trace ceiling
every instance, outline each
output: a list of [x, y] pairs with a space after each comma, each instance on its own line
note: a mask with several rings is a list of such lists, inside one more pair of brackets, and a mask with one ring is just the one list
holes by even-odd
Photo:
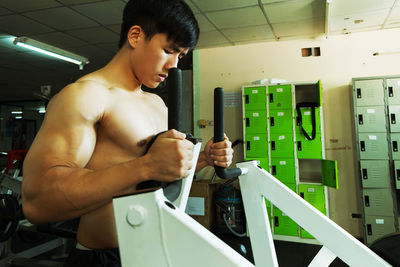
[[[126, 1], [122, 0], [0, 0], [0, 102], [8, 101], [36, 99], [41, 85], [52, 85], [52, 94], [84, 74], [97, 69], [107, 63], [117, 50], [122, 11]], [[248, 43], [317, 37], [323, 35], [345, 34], [356, 32], [400, 27], [400, 0], [185, 0], [193, 10], [200, 24], [201, 33], [198, 48], [229, 46]], [[89, 58], [90, 62], [83, 70], [79, 70], [78, 66], [70, 63], [52, 59], [13, 45], [12, 41], [15, 36], [26, 36]]]

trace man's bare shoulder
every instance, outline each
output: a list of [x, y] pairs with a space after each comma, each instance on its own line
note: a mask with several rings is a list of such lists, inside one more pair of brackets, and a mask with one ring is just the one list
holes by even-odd
[[143, 92], [145, 96], [156, 104], [162, 106], [162, 107], [166, 107], [164, 102], [162, 98], [158, 95], [154, 93], [147, 92]]

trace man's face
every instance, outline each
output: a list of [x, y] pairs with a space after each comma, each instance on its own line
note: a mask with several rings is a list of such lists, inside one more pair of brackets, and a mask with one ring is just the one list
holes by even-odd
[[132, 61], [134, 73], [139, 82], [150, 88], [154, 88], [164, 81], [167, 76], [169, 69], [177, 66], [179, 59], [183, 57], [190, 49], [177, 47], [173, 42], [168, 41], [166, 34], [155, 34], [149, 41], [142, 37], [139, 39], [137, 47], [135, 48], [134, 57]]

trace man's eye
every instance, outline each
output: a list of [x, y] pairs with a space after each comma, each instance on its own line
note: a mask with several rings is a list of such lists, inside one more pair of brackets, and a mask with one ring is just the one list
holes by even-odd
[[172, 54], [172, 52], [166, 49], [164, 49], [164, 52], [167, 54]]

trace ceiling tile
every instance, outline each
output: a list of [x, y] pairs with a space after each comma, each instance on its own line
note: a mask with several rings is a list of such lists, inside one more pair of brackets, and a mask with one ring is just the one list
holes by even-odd
[[81, 28], [93, 27], [98, 25], [97, 23], [82, 15], [81, 15], [67, 7], [62, 7], [60, 8], [46, 9], [44, 10], [26, 13], [24, 14], [29, 17], [44, 24], [49, 25], [59, 30], [67, 30]]
[[298, 2], [303, 1], [308, 1], [306, 0], [262, 0], [262, 2], [261, 0], [262, 4], [270, 4], [283, 2], [298, 1]]
[[271, 23], [277, 23], [290, 22], [311, 19], [315, 17], [325, 17], [325, 2], [318, 0], [308, 0], [304, 1], [292, 1], [273, 4], [263, 6], [269, 19]]
[[122, 20], [123, 9], [125, 5], [122, 1], [118, 0], [112, 0], [110, 1], [100, 2], [82, 5], [72, 6], [72, 8], [79, 12], [103, 25], [121, 24]]
[[348, 15], [367, 12], [376, 11], [382, 9], [388, 9], [392, 7], [394, 0], [365, 0], [337, 1], [333, 0], [331, 6], [331, 13], [332, 17], [342, 16], [343, 15]]
[[54, 30], [42, 24], [20, 15], [10, 15], [8, 16], [0, 16], [0, 29], [15, 36], [27, 35], [31, 34], [44, 33], [53, 31]]
[[200, 38], [197, 47], [200, 48], [214, 46], [219, 45], [223, 45], [227, 44], [230, 45], [229, 41], [220, 33], [217, 31], [213, 31], [211, 32], [207, 32], [200, 34]]
[[200, 13], [200, 12], [192, 2], [191, 0], [184, 0], [188, 5], [191, 9], [194, 14], [196, 14]]
[[201, 14], [197, 14], [195, 15], [198, 22], [200, 29], [201, 34], [203, 32], [214, 31], [217, 29]]
[[199, 8], [200, 10], [204, 12], [211, 11], [223, 10], [230, 9], [239, 8], [251, 6], [257, 6], [258, 2], [255, 0], [232, 0], [226, 1], [206, 0], [192, 0]]
[[73, 52], [89, 58], [89, 60], [93, 60], [98, 57], [111, 57], [115, 54], [111, 52], [98, 47], [99, 46], [90, 45], [86, 45], [84, 46], [76, 47], [70, 50]]
[[61, 4], [54, 0], [33, 0], [35, 1], [29, 0], [0, 0], [0, 6], [2, 6], [13, 11], [17, 12], [21, 12], [37, 10], [45, 8], [49, 8], [61, 6]]
[[88, 44], [84, 41], [78, 39], [65, 33], [59, 32], [53, 32], [55, 33], [50, 33], [38, 35], [34, 35], [30, 37], [33, 39], [47, 44], [52, 45], [59, 48], [68, 50], [68, 48], [85, 45], [87, 45]]
[[301, 21], [275, 24], [272, 24], [276, 35], [279, 37], [311, 36], [310, 37], [319, 35], [324, 33], [325, 27], [325, 22], [324, 18], [318, 18], [314, 19], [310, 19]]
[[118, 51], [118, 43], [114, 42], [110, 42], [112, 43], [103, 43], [97, 44], [97, 46], [110, 52], [115, 53]]
[[251, 26], [262, 25], [266, 23], [266, 20], [260, 8], [258, 7], [249, 7], [245, 8], [230, 10], [213, 12], [205, 13], [214, 23], [218, 28], [223, 29], [227, 29], [231, 28]]
[[65, 5], [71, 5], [82, 4], [86, 4], [92, 2], [98, 2], [102, 0], [57, 0], [60, 2], [64, 4]]
[[[376, 27], [380, 27], [386, 19], [389, 9], [388, 10], [384, 10], [373, 12], [360, 13], [347, 16], [343, 16], [331, 17], [330, 22], [330, 31], [337, 32], [342, 32], [346, 29], [345, 31], [358, 30], [364, 28]], [[359, 24], [355, 22], [360, 21]]]
[[105, 43], [113, 42], [118, 43], [119, 39], [119, 35], [108, 29], [103, 27], [97, 27], [93, 28], [82, 29], [74, 30], [65, 32], [80, 39], [84, 40], [88, 43], [90, 44]]
[[234, 29], [222, 30], [223, 33], [232, 41], [236, 43], [240, 42], [257, 41], [269, 39], [274, 39], [274, 37], [270, 28], [267, 24], [262, 26], [257, 26], [238, 28]]
[[400, 2], [396, 7], [392, 9], [392, 11], [388, 20], [389, 21], [393, 22], [394, 21], [400, 21]]
[[12, 14], [12, 11], [9, 10], [5, 8], [0, 7], [0, 16], [5, 15]]
[[119, 35], [121, 30], [121, 25], [119, 24], [113, 24], [115, 25], [110, 25], [106, 26], [106, 27]]

